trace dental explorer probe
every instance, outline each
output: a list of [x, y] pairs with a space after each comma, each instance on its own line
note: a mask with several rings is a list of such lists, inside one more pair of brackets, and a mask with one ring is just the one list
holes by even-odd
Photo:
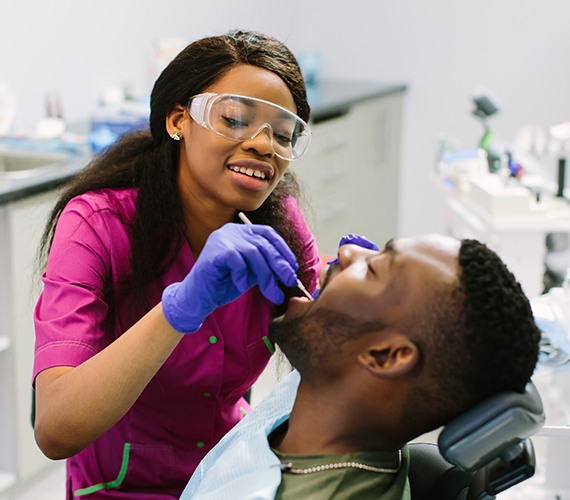
[[[314, 301], [314, 299], [311, 295], [307, 290], [299, 278], [297, 276], [296, 280], [297, 284], [297, 288], [302, 292], [305, 297], [311, 301]], [[238, 212], [238, 216], [242, 221], [244, 224], [248, 225], [252, 225], [252, 223], [242, 211]]]

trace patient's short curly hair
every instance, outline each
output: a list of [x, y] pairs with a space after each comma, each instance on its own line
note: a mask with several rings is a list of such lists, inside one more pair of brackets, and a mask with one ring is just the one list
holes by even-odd
[[474, 240], [463, 240], [459, 255], [459, 261], [461, 268], [461, 281], [465, 296], [463, 308], [465, 322], [467, 346], [472, 361], [466, 370], [465, 383], [467, 390], [477, 393], [482, 397], [499, 390], [513, 390], [521, 392], [533, 373], [538, 357], [540, 332], [535, 323], [530, 304], [520, 285], [499, 257], [482, 243]]
[[508, 390], [522, 392], [533, 373], [538, 357], [538, 348], [540, 333], [535, 323], [529, 302], [517, 280], [498, 256], [483, 243], [470, 239], [464, 239], [461, 243], [458, 259], [460, 269], [458, 281], [442, 293], [436, 292], [437, 299], [430, 301], [430, 306], [421, 313], [424, 321], [415, 328], [419, 346], [424, 352], [423, 361], [424, 373], [432, 382], [430, 387], [434, 390], [421, 391], [413, 403], [417, 411], [418, 404], [433, 416], [432, 426], [436, 427], [489, 396], [498, 392]]

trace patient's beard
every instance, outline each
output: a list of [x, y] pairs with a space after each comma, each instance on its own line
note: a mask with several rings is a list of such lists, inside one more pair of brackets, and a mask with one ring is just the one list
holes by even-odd
[[348, 341], [356, 339], [366, 333], [380, 328], [380, 324], [360, 321], [348, 315], [330, 310], [323, 309], [318, 311], [284, 321], [272, 322], [269, 328], [269, 336], [280, 348], [287, 357], [292, 366], [304, 375], [309, 375], [313, 367], [321, 364], [325, 361], [330, 362], [334, 356], [341, 352], [342, 346]]

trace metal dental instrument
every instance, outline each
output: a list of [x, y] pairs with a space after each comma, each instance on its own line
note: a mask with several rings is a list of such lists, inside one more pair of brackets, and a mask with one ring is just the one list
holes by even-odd
[[[297, 283], [297, 287], [302, 293], [305, 297], [311, 301], [314, 301], [314, 299], [311, 295], [307, 290], [299, 278], [297, 277], [296, 279]], [[242, 221], [244, 224], [248, 225], [252, 225], [252, 223], [242, 211], [238, 212], [238, 216]]]

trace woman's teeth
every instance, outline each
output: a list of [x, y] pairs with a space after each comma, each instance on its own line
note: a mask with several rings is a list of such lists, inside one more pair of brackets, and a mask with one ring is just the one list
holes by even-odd
[[261, 179], [265, 179], [266, 177], [265, 173], [261, 172], [261, 171], [250, 168], [233, 166], [229, 166], [229, 169], [235, 172], [236, 172], [247, 175], [251, 177], [255, 177]]

